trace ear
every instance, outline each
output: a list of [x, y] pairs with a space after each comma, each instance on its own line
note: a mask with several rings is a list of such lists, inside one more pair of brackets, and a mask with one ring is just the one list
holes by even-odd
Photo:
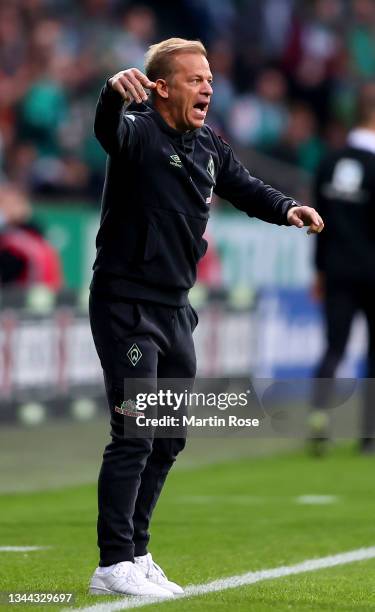
[[169, 96], [168, 90], [168, 86], [166, 80], [162, 79], [157, 79], [156, 82], [156, 86], [154, 90], [158, 95], [164, 99], [167, 99]]

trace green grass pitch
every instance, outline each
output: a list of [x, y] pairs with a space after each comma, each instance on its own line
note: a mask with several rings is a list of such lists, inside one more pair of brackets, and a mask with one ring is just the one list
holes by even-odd
[[[305, 560], [375, 545], [375, 524], [374, 457], [359, 457], [350, 446], [333, 450], [326, 458], [313, 460], [300, 451], [248, 459], [244, 458], [172, 471], [154, 516], [150, 551], [172, 579], [184, 585], [204, 583], [216, 579], [255, 570], [294, 564]], [[0, 552], [0, 591], [75, 592], [75, 607], [118, 599], [113, 597], [101, 598], [87, 595], [87, 583], [97, 563], [95, 523], [96, 517], [96, 492], [94, 484], [39, 492], [3, 494], [0, 499], [0, 546], [47, 546], [51, 548], [27, 553]], [[230, 611], [364, 611], [375, 610], [375, 559], [263, 582], [218, 593], [147, 606], [146, 610], [171, 612]], [[303, 505], [295, 500], [304, 495], [336, 495], [332, 503], [324, 505]], [[61, 606], [16, 605], [15, 610], [61, 609]], [[225, 445], [225, 441], [217, 440], [217, 444]]]

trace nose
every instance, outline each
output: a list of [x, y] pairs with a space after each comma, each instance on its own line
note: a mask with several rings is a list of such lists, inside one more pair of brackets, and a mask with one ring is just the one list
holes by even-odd
[[208, 81], [203, 81], [201, 93], [208, 96], [211, 96], [213, 92], [213, 89], [211, 83]]

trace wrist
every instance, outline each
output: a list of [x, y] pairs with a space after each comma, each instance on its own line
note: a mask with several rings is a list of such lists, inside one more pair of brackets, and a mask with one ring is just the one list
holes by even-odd
[[121, 94], [115, 89], [112, 86], [111, 82], [111, 78], [108, 78], [105, 84], [104, 92], [107, 97], [109, 96], [109, 99], [115, 103], [116, 103], [116, 106], [122, 107], [125, 101]]
[[292, 214], [293, 214], [294, 209], [301, 207], [301, 205], [297, 203], [297, 202], [293, 200], [290, 204], [286, 214], [287, 218], [287, 222], [290, 224], [289, 220], [291, 215]]

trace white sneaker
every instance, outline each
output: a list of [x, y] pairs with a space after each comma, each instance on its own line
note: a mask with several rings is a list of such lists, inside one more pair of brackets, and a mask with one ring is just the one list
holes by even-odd
[[144, 576], [152, 583], [166, 589], [171, 593], [176, 594], [183, 594], [184, 592], [182, 588], [175, 583], [168, 580], [165, 574], [161, 568], [153, 561], [151, 553], [148, 553], [147, 555], [135, 557], [135, 563], [138, 568], [142, 571]]
[[107, 568], [98, 567], [95, 571], [90, 582], [89, 593], [97, 595], [108, 595], [110, 594], [169, 598], [173, 597], [173, 593], [169, 590], [158, 585], [148, 580], [138, 566], [129, 561], [124, 561]]

